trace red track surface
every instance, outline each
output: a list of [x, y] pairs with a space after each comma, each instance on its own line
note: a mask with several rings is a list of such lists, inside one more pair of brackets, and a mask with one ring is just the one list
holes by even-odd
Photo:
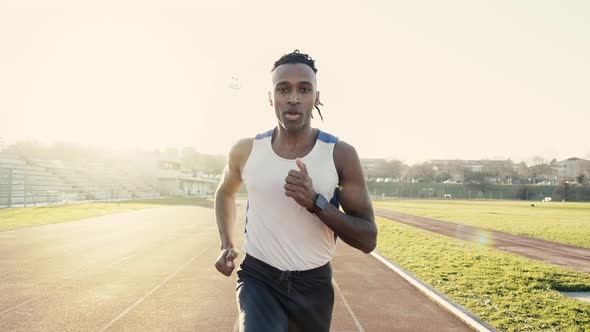
[[584, 272], [590, 272], [590, 249], [538, 239], [530, 237], [516, 235], [449, 222], [412, 215], [381, 209], [376, 209], [375, 214], [398, 222], [459, 239], [475, 242], [485, 241], [485, 243], [497, 249], [507, 251], [538, 260]]

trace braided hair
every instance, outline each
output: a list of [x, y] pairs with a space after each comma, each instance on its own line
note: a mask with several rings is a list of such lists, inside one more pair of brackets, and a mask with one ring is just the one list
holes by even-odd
[[[284, 55], [278, 60], [274, 64], [271, 71], [272, 72], [279, 66], [285, 64], [295, 64], [300, 63], [304, 64], [308, 66], [312, 69], [314, 73], [317, 73], [317, 69], [315, 66], [315, 61], [308, 54], [302, 53], [297, 49], [292, 52]], [[320, 101], [314, 106], [317, 110], [323, 122], [323, 117], [320, 109], [318, 105], [324, 106]], [[312, 115], [313, 119], [313, 113]]]

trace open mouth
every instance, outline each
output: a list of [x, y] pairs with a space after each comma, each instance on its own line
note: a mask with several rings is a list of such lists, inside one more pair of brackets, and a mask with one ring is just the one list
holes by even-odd
[[290, 121], [299, 119], [302, 115], [301, 113], [295, 112], [286, 112], [285, 114], [284, 112], [284, 117], [286, 120], [290, 120]]

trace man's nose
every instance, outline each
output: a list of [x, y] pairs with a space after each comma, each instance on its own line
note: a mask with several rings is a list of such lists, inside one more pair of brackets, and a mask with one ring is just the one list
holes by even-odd
[[294, 92], [290, 94], [288, 100], [289, 103], [295, 104], [300, 102], [300, 97], [298, 93]]

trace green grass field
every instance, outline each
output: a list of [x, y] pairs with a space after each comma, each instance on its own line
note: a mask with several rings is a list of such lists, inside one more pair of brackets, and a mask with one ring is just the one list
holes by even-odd
[[15, 208], [3, 209], [0, 210], [0, 231], [4, 231], [14, 229], [78, 220], [93, 217], [113, 214], [127, 211], [158, 207], [166, 205], [207, 205], [208, 202], [202, 198], [192, 198], [178, 197], [176, 198], [168, 198], [139, 200], [115, 202], [95, 203], [50, 206], [46, 207]]
[[377, 251], [416, 276], [501, 331], [588, 331], [590, 327], [590, 304], [564, 296], [558, 291], [590, 291], [590, 274], [573, 271], [496, 250], [470, 242], [458, 240], [377, 217], [379, 232]]
[[534, 202], [535, 206], [531, 206], [532, 202], [508, 201], [473, 201], [431, 200], [377, 200], [373, 201], [375, 208], [379, 208], [473, 226], [492, 230], [496, 230], [519, 235], [526, 235], [552, 241], [564, 243], [590, 248], [590, 203]]

